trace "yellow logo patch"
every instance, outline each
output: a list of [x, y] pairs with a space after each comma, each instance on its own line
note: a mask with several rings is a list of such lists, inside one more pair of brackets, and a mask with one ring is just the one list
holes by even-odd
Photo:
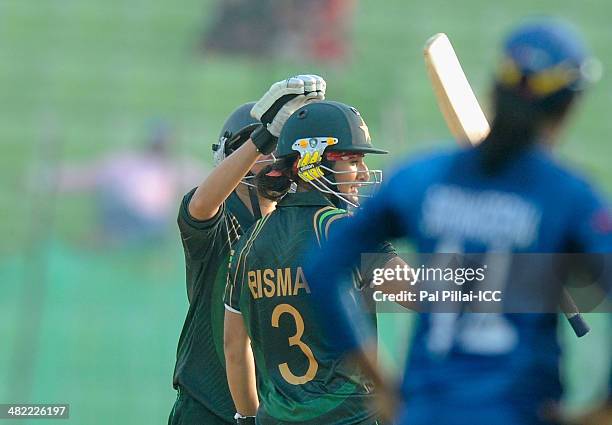
[[323, 177], [324, 173], [320, 166], [324, 152], [327, 147], [338, 143], [338, 139], [330, 137], [314, 137], [316, 138], [299, 139], [292, 144], [292, 149], [298, 152], [300, 155], [297, 166], [298, 170], [298, 176], [303, 180], [308, 182]]

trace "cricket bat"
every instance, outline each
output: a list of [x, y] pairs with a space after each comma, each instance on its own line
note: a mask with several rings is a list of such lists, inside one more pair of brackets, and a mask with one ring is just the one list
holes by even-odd
[[455, 139], [460, 143], [469, 143], [473, 145], [480, 143], [488, 134], [490, 130], [489, 124], [467, 79], [454, 50], [446, 34], [440, 33], [430, 38], [426, 43], [424, 50], [425, 62], [439, 105], [447, 125]]
[[[439, 107], [454, 138], [461, 144], [477, 145], [489, 134], [490, 128], [489, 124], [468, 81], [450, 41], [445, 33], [437, 33], [426, 42], [424, 50], [425, 64], [432, 83]], [[574, 331], [579, 338], [585, 335], [591, 330], [588, 324], [583, 318], [570, 294], [564, 289], [562, 295], [561, 308]]]

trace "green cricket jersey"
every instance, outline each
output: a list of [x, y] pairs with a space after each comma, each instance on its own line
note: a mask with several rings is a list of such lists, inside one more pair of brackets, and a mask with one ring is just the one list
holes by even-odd
[[248, 229], [254, 222], [254, 217], [234, 192], [214, 217], [205, 221], [194, 220], [190, 215], [187, 208], [195, 189], [185, 196], [180, 207], [178, 222], [185, 255], [187, 292], [189, 303], [189, 308], [178, 343], [176, 364], [174, 372], [173, 385], [185, 392], [208, 410], [223, 420], [223, 423], [234, 423], [235, 409], [227, 383], [223, 347], [223, 292], [225, 287], [231, 247], [236, 243], [243, 229]]
[[[310, 299], [310, 290], [303, 274], [303, 255], [312, 244], [325, 238], [331, 224], [347, 217], [346, 211], [337, 208], [319, 191], [309, 191], [285, 195], [274, 212], [258, 221], [242, 238], [235, 250], [224, 298], [227, 309], [242, 314], [250, 338], [258, 372], [258, 392], [260, 403], [257, 418], [259, 424], [292, 424], [333, 425], [374, 424], [377, 413], [370, 409], [373, 396], [371, 384], [355, 366], [328, 349], [322, 328], [315, 318]], [[386, 244], [380, 257], [380, 264], [371, 264], [379, 268], [396, 255], [392, 245]], [[354, 302], [360, 292], [354, 290], [354, 294], [348, 294], [346, 302]], [[356, 276], [347, 270], [348, 279]]]

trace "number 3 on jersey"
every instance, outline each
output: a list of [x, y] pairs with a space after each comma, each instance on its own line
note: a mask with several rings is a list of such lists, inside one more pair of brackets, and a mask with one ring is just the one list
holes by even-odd
[[310, 347], [300, 340], [304, 332], [304, 322], [302, 317], [298, 310], [289, 304], [278, 304], [272, 312], [271, 323], [273, 327], [279, 328], [279, 320], [282, 315], [286, 313], [292, 316], [296, 325], [296, 334], [288, 338], [289, 346], [298, 346], [308, 360], [308, 368], [305, 374], [301, 376], [297, 376], [291, 372], [287, 363], [280, 363], [278, 367], [282, 377], [289, 383], [293, 385], [299, 385], [304, 384], [314, 379], [318, 369], [318, 364]]

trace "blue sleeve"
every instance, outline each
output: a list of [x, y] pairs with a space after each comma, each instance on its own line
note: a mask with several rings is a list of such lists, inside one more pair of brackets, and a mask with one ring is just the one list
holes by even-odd
[[609, 205], [590, 187], [585, 185], [578, 193], [574, 200], [574, 211], [570, 231], [570, 235], [571, 243], [577, 247], [579, 252], [592, 253], [612, 253], [612, 216]]
[[[603, 276], [598, 280], [607, 292], [609, 298], [612, 294], [612, 211], [608, 202], [589, 185], [585, 183], [581, 183], [576, 195], [573, 199], [573, 208], [574, 212], [570, 226], [570, 246], [578, 252], [602, 254], [603, 258]], [[612, 363], [611, 365], [608, 386], [608, 403], [612, 404]]]
[[598, 280], [610, 297], [612, 293], [612, 214], [609, 204], [589, 186], [584, 184], [578, 192], [574, 199], [574, 213], [570, 226], [570, 245], [574, 251], [588, 254], [592, 253], [603, 257], [602, 275]]
[[390, 179], [389, 184], [383, 186], [376, 196], [368, 201], [353, 217], [341, 221], [330, 233], [328, 241], [320, 247], [314, 247], [309, 251], [307, 265], [305, 272], [319, 317], [328, 333], [328, 340], [338, 352], [345, 352], [357, 348], [360, 342], [351, 319], [356, 316], [350, 310], [355, 308], [355, 304], [344, 302], [351, 287], [350, 268], [357, 263], [362, 252], [374, 252], [381, 242], [402, 236], [401, 222], [394, 205], [394, 181]]

